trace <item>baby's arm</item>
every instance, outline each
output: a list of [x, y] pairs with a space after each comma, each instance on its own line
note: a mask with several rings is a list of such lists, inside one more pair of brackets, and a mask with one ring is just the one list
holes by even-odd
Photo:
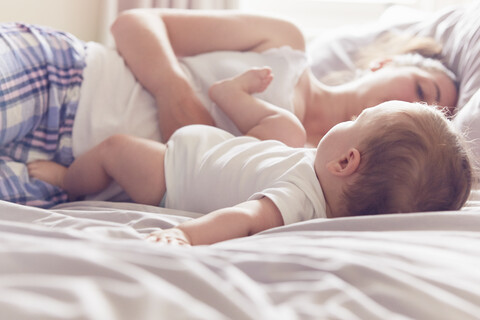
[[300, 120], [292, 113], [267, 102], [252, 96], [252, 94], [261, 92], [265, 90], [273, 79], [270, 67], [251, 69], [233, 78], [224, 80], [216, 83], [210, 88], [209, 93], [210, 97], [227, 115], [235, 124], [243, 134], [253, 136], [262, 140], [272, 139], [281, 141], [290, 146], [297, 147], [303, 147], [306, 141], [306, 132]]
[[283, 219], [280, 212], [274, 203], [269, 199], [265, 197], [263, 199], [247, 201], [233, 207], [217, 210], [199, 218], [185, 222], [174, 228], [152, 233], [147, 239], [154, 242], [198, 245], [211, 244], [230, 239], [248, 236], [264, 230], [283, 225]]

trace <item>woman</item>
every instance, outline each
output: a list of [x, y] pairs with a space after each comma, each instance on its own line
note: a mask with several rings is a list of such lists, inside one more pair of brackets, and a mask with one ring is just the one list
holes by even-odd
[[[36, 180], [30, 180], [24, 163], [38, 159], [52, 159], [63, 165], [69, 165], [73, 159], [114, 133], [126, 133], [159, 140], [167, 140], [174, 130], [187, 124], [196, 123], [213, 124], [235, 131], [226, 118], [211, 105], [206, 92], [211, 82], [234, 75], [258, 62], [263, 65], [273, 58], [275, 78], [266, 93], [265, 100], [290, 110], [300, 119], [308, 135], [308, 143], [315, 144], [324, 133], [336, 123], [349, 119], [365, 108], [386, 100], [396, 99], [410, 101], [422, 100], [447, 106], [454, 106], [456, 98], [455, 86], [447, 75], [438, 68], [396, 67], [388, 60], [379, 61], [380, 70], [344, 86], [328, 87], [317, 81], [309, 71], [304, 53], [305, 45], [301, 32], [292, 24], [280, 19], [225, 12], [206, 12], [146, 10], [134, 10], [121, 15], [112, 27], [118, 49], [128, 65], [114, 51], [94, 43], [87, 44], [85, 49], [80, 41], [67, 35], [19, 25], [1, 31], [3, 88], [7, 101], [2, 101], [2, 118], [0, 167], [0, 193], [3, 200], [49, 208], [68, 199], [62, 190]], [[19, 79], [29, 78], [26, 83], [33, 96], [20, 112], [16, 102], [24, 102], [24, 91], [11, 94], [18, 85], [4, 71], [8, 68], [13, 68]], [[29, 123], [20, 123], [26, 112], [30, 112]], [[39, 62], [30, 67], [26, 62], [35, 61], [36, 56]], [[49, 77], [37, 77], [39, 69]], [[243, 60], [248, 60], [246, 64], [234, 67]], [[214, 66], [216, 71], [203, 75]], [[108, 193], [102, 199], [110, 199], [112, 194]], [[136, 79], [146, 88], [148, 93], [137, 83]], [[36, 48], [25, 50], [26, 44]]]
[[[290, 70], [299, 74], [291, 90], [291, 106], [286, 106], [298, 117], [305, 127], [309, 144], [316, 145], [321, 137], [334, 125], [359, 114], [364, 108], [373, 106], [387, 100], [422, 101], [451, 108], [455, 106], [457, 95], [456, 86], [449, 71], [440, 64], [411, 56], [409, 61], [404, 61], [400, 58], [378, 60], [368, 75], [342, 86], [330, 87], [319, 82], [308, 69], [306, 61], [298, 57], [298, 51], [305, 52], [305, 42], [301, 32], [296, 26], [286, 21], [268, 17], [219, 12], [202, 13], [189, 11], [165, 10], [134, 10], [122, 14], [112, 27], [118, 50], [140, 82], [156, 99], [162, 136], [165, 141], [178, 127], [192, 123], [219, 124], [211, 118], [212, 110], [207, 106], [210, 113], [201, 105], [210, 103], [205, 97], [205, 89], [201, 102], [198, 97], [198, 90], [192, 88], [185, 70], [197, 72], [194, 76], [207, 89], [216, 79], [212, 76], [197, 75], [208, 70], [191, 67], [197, 63], [208, 64], [210, 68], [228, 59], [249, 59], [235, 54], [230, 57], [213, 55], [211, 59], [206, 56], [198, 62], [177, 60], [177, 56], [184, 57], [222, 50], [261, 53], [284, 46], [292, 48], [295, 52], [280, 53], [289, 55], [299, 70]], [[273, 70], [275, 76], [283, 76]], [[223, 71], [222, 76], [231, 75]], [[198, 79], [206, 76], [208, 80]], [[244, 69], [238, 68], [237, 74]]]

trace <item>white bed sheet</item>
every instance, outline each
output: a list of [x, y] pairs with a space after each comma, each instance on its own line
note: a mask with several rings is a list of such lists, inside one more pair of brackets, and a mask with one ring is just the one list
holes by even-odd
[[480, 312], [480, 209], [474, 201], [466, 211], [382, 216], [310, 221], [270, 230], [255, 236], [223, 242], [215, 245], [188, 248], [164, 247], [143, 240], [145, 235], [156, 229], [169, 227], [197, 215], [188, 213], [145, 206], [99, 202], [83, 202], [64, 205], [54, 210], [44, 210], [0, 202], [0, 319], [305, 319], [478, 319]]

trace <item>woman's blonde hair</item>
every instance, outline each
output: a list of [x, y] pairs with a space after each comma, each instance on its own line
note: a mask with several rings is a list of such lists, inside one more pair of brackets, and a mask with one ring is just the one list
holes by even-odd
[[387, 59], [392, 59], [394, 63], [399, 63], [396, 65], [409, 65], [427, 69], [428, 66], [432, 66], [437, 70], [443, 71], [454, 81], [456, 81], [455, 74], [443, 65], [442, 45], [430, 37], [417, 36], [401, 33], [385, 32], [378, 37], [371, 43], [359, 49], [353, 57], [356, 70], [347, 70], [332, 72], [319, 80], [328, 85], [339, 85], [354, 80], [366, 74], [369, 70], [372, 64], [377, 61], [381, 61]]
[[367, 46], [361, 48], [354, 57], [357, 68], [364, 69], [368, 69], [372, 61], [384, 59], [387, 57], [391, 57], [408, 54], [418, 54], [426, 58], [429, 58], [441, 61], [442, 59], [442, 45], [430, 37], [414, 36], [410, 34], [387, 32], [380, 35], [374, 42]]
[[382, 118], [382, 127], [371, 136], [365, 139], [360, 145], [361, 160], [358, 177], [353, 184], [346, 187], [343, 195], [344, 215], [363, 215], [451, 210], [458, 210], [464, 205], [470, 193], [473, 179], [473, 169], [463, 137], [457, 133], [441, 111], [421, 103], [415, 103], [415, 109], [399, 107], [399, 111]]

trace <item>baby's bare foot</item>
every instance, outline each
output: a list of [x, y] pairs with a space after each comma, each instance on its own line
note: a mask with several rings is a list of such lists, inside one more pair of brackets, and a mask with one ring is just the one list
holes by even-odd
[[231, 79], [235, 83], [243, 88], [247, 93], [251, 94], [263, 92], [266, 89], [273, 79], [272, 69], [268, 67], [264, 67], [262, 68], [253, 68]]
[[27, 164], [28, 172], [30, 176], [46, 182], [59, 187], [63, 188], [63, 183], [67, 168], [59, 164], [52, 161], [41, 160], [37, 160]]
[[272, 69], [268, 67], [263, 67], [261, 68], [252, 68], [241, 74], [232, 78], [231, 78], [217, 82], [211, 86], [209, 93], [210, 96], [214, 101], [218, 98], [224, 97], [237, 90], [243, 91], [249, 94], [259, 93], [264, 91], [269, 85], [273, 79]]

